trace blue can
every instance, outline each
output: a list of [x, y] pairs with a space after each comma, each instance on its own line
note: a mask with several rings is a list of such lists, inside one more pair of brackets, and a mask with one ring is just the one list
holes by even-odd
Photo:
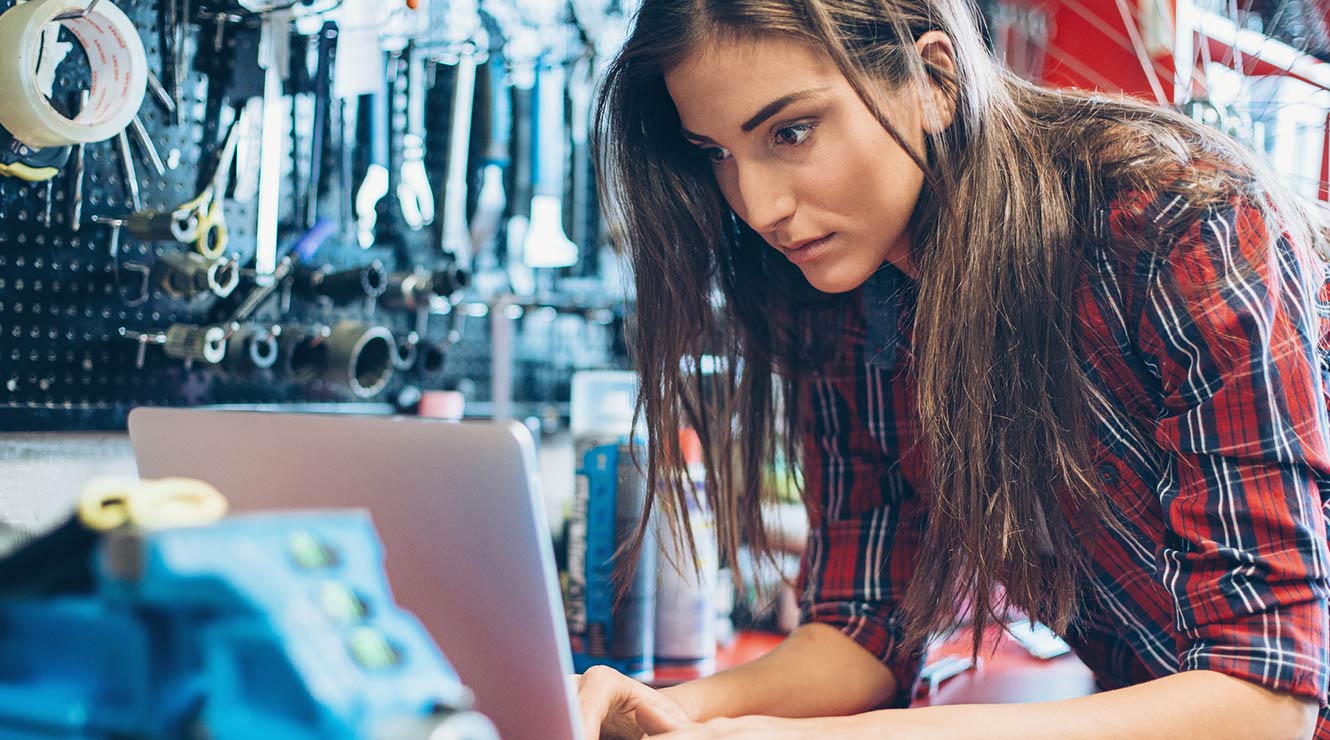
[[614, 581], [615, 554], [636, 535], [645, 505], [646, 487], [644, 471], [638, 466], [645, 466], [645, 444], [625, 438], [588, 437], [576, 440], [577, 480], [568, 531], [568, 587], [565, 602], [575, 669], [580, 673], [594, 665], [606, 665], [632, 677], [649, 677], [653, 667], [656, 555], [656, 541], [649, 530], [641, 550], [641, 555], [624, 593], [620, 595]]

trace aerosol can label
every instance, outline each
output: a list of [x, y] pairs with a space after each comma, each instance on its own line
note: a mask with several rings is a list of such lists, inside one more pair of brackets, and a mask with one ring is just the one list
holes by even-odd
[[638, 467], [645, 464], [644, 444], [621, 438], [586, 438], [575, 441], [578, 471], [568, 537], [568, 562], [569, 572], [566, 608], [575, 668], [579, 673], [594, 665], [606, 665], [629, 675], [643, 675], [652, 670], [656, 564], [656, 542], [650, 531], [644, 541], [639, 561], [621, 597], [613, 579], [617, 550], [636, 535], [645, 503], [645, 475]]

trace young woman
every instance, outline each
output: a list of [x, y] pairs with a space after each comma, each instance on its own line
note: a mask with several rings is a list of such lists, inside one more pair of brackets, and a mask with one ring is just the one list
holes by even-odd
[[[638, 315], [633, 342], [653, 454], [651, 475], [669, 484], [654, 504], [690, 544], [675, 431], [684, 424], [697, 428], [709, 453], [709, 493], [724, 551], [767, 546], [758, 510], [776, 457], [800, 464], [812, 531], [800, 572], [805, 623], [777, 649], [751, 664], [660, 692], [599, 668], [579, 677], [583, 721], [590, 738], [1260, 738], [1330, 738], [1326, 505], [1330, 489], [1326, 380], [1330, 332], [1322, 235], [1310, 207], [1290, 195], [1233, 142], [1174, 113], [1123, 100], [1037, 89], [1003, 72], [986, 52], [966, 0], [643, 0], [633, 33], [611, 68], [597, 111], [597, 147], [604, 201], [636, 270]], [[1100, 694], [1030, 706], [960, 706], [905, 710], [928, 637], [967, 619], [981, 628], [1017, 609], [1058, 629], [1097, 675]], [[698, 377], [703, 353], [728, 358], [726, 375]]]

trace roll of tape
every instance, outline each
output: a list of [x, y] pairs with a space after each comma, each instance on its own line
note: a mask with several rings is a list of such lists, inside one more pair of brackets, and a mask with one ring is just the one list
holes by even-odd
[[[134, 25], [123, 12], [108, 0], [102, 0], [86, 15], [87, 0], [32, 0], [15, 6], [0, 16], [0, 124], [19, 140], [33, 147], [50, 147], [99, 142], [115, 136], [127, 126], [140, 107], [146, 89], [147, 65], [143, 44]], [[63, 23], [85, 50], [92, 73], [88, 103], [75, 119], [69, 119], [54, 109], [42, 90], [37, 77], [37, 64], [43, 29], [53, 22]], [[57, 21], [62, 14], [77, 16]]]

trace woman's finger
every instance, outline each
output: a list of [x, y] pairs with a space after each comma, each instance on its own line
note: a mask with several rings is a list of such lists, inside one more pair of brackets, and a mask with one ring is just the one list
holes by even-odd
[[690, 727], [694, 722], [678, 703], [661, 693], [643, 686], [643, 695], [637, 703], [635, 716], [642, 731], [649, 734], [658, 734]]
[[613, 700], [611, 694], [613, 690], [612, 681], [607, 681], [598, 668], [594, 666], [585, 673], [578, 676], [578, 696], [579, 712], [586, 740], [599, 740], [601, 724]]

